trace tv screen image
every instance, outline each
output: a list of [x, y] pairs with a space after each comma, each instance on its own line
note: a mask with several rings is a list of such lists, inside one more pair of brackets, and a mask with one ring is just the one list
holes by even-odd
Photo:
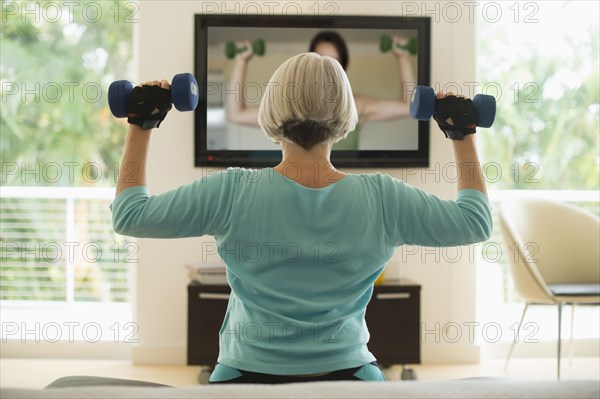
[[[337, 16], [328, 18], [296, 17], [291, 24], [289, 18], [271, 16], [223, 15], [196, 15], [195, 60], [195, 74], [201, 84], [201, 100], [195, 114], [195, 166], [219, 165], [228, 166], [274, 166], [281, 158], [280, 146], [267, 138], [258, 125], [257, 117], [259, 105], [272, 74], [284, 61], [297, 54], [312, 51], [338, 59], [346, 71], [359, 113], [359, 123], [346, 139], [334, 144], [331, 158], [335, 165], [351, 167], [402, 166], [424, 166], [428, 164], [428, 123], [410, 119], [407, 108], [412, 90], [417, 84], [426, 86], [429, 82], [429, 20], [425, 18]], [[405, 43], [405, 51], [391, 49], [398, 43]], [[365, 111], [375, 109], [375, 113]]]

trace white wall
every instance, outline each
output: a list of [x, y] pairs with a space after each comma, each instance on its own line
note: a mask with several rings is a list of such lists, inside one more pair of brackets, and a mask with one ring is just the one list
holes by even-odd
[[[188, 280], [184, 267], [184, 263], [199, 260], [202, 242], [213, 242], [211, 237], [199, 239], [165, 240], [142, 239], [140, 245], [134, 312], [139, 328], [140, 344], [133, 350], [133, 361], [137, 363], [186, 363], [187, 310], [186, 287]], [[427, 329], [433, 330], [436, 323], [442, 326], [449, 322], [476, 322], [475, 295], [475, 264], [464, 255], [455, 263], [445, 262], [439, 253], [407, 254], [406, 250], [398, 249], [387, 276], [402, 276], [422, 284], [421, 315]], [[193, 71], [193, 15], [202, 11], [207, 2], [177, 1], [141, 2], [137, 32], [138, 81], [170, 78], [178, 72]], [[148, 182], [151, 193], [160, 193], [200, 177], [204, 171], [193, 167], [193, 114], [172, 112], [164, 125], [153, 133], [148, 168]], [[431, 81], [443, 85], [448, 82], [475, 82], [475, 26], [465, 15], [459, 22], [452, 23], [441, 20], [432, 24], [432, 58]], [[445, 181], [439, 172], [452, 160], [450, 143], [438, 129], [436, 124], [431, 124], [431, 170], [379, 169], [443, 198], [453, 199], [456, 191], [455, 185]], [[466, 340], [456, 343], [450, 343], [434, 333], [427, 335], [422, 345], [422, 363], [453, 362], [474, 362], [479, 360], [479, 348]], [[337, 14], [402, 15], [403, 1], [339, 1]], [[269, 7], [280, 13], [286, 2], [269, 2]], [[308, 13], [316, 2], [296, 2]], [[230, 2], [228, 9], [243, 8], [245, 2]], [[222, 7], [224, 2], [208, 2], [211, 10]], [[418, 7], [422, 2], [410, 2], [412, 7]], [[374, 171], [370, 170], [350, 170], [354, 173]]]

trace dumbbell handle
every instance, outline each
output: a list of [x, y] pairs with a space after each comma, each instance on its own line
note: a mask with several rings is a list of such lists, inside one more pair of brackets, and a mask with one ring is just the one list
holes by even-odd
[[226, 43], [225, 52], [226, 56], [231, 59], [235, 57], [236, 54], [239, 54], [244, 52], [248, 50], [248, 46], [245, 44], [240, 47], [238, 47], [236, 43], [232, 41]]
[[408, 52], [412, 55], [417, 55], [417, 45], [416, 38], [409, 39], [406, 43], [402, 44], [398, 43], [394, 43], [394, 39], [389, 35], [385, 35], [380, 38], [380, 47], [381, 51], [385, 52], [390, 51], [394, 47], [404, 50]]
[[236, 53], [242, 53], [249, 49], [248, 45], [244, 44], [240, 46], [242, 47], [237, 47], [236, 45], [235, 52]]
[[[411, 95], [410, 106], [410, 114], [412, 118], [425, 121], [430, 119], [435, 111], [436, 101], [436, 96], [433, 88], [426, 86], [417, 86], [413, 91]], [[476, 126], [488, 128], [492, 125], [495, 118], [496, 108], [496, 99], [492, 96], [479, 94], [472, 98], [476, 113]]]
[[[249, 49], [248, 45], [245, 43], [238, 47], [236, 43], [232, 41], [226, 43], [225, 49], [225, 53], [226, 57], [230, 59], [234, 58], [236, 54], [243, 53]], [[264, 55], [264, 47], [265, 47], [263, 39], [256, 39], [251, 44], [253, 53], [260, 56]]]
[[412, 53], [411, 51], [412, 49], [410, 43], [410, 41], [407, 42], [403, 44], [397, 43], [396, 42], [395, 46], [400, 49], [408, 51]]

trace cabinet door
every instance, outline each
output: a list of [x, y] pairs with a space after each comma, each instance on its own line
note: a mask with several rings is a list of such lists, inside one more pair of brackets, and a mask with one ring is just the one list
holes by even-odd
[[193, 286], [189, 285], [188, 291], [188, 364], [214, 365], [217, 360], [219, 352], [219, 338], [218, 334], [226, 312], [229, 295], [229, 287], [225, 286]]
[[401, 287], [376, 287], [372, 298], [367, 308], [366, 315], [366, 320], [371, 336], [368, 346], [370, 350], [376, 357], [381, 365], [388, 366], [394, 364], [420, 364], [420, 305], [419, 290]]

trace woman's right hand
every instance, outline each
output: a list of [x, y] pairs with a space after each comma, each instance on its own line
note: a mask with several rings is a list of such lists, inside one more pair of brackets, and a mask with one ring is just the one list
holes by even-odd
[[410, 56], [409, 52], [403, 48], [398, 47], [397, 45], [404, 46], [408, 43], [409, 40], [406, 37], [402, 36], [394, 36], [393, 39], [392, 52], [396, 57], [401, 58]]
[[251, 41], [247, 40], [242, 40], [244, 41], [237, 41], [236, 44], [237, 48], [241, 48], [245, 46], [246, 50], [237, 54], [235, 58], [236, 61], [242, 61], [246, 62], [250, 60], [253, 56], [252, 45]]
[[437, 99], [441, 99], [449, 96], [453, 96], [463, 98], [467, 98], [467, 97], [461, 94], [455, 94], [452, 92], [443, 93], [442, 91], [436, 93], [436, 97]]

